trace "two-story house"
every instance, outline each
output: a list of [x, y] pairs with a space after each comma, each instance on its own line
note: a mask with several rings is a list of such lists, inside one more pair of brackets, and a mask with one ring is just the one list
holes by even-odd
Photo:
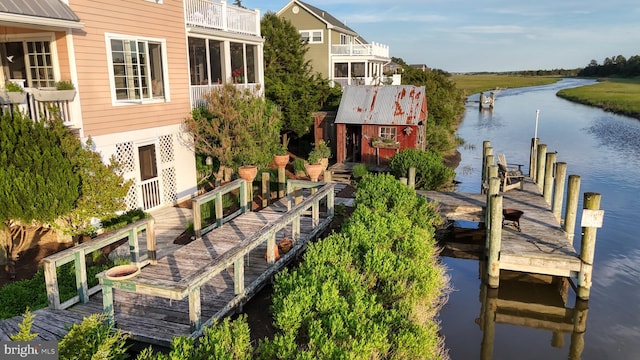
[[390, 63], [389, 46], [378, 43], [365, 41], [357, 32], [325, 11], [302, 1], [292, 0], [277, 12], [278, 16], [291, 22], [299, 31], [303, 40], [307, 42], [309, 49], [306, 55], [314, 70], [319, 72], [330, 80], [341, 85], [375, 85], [389, 83], [400, 85], [400, 79], [399, 75], [388, 80], [383, 73], [384, 64]]
[[39, 89], [52, 87], [57, 80], [71, 80], [78, 94], [71, 100], [57, 101], [66, 126], [74, 129], [82, 140], [92, 139], [94, 148], [106, 159], [114, 155], [119, 162], [125, 178], [136, 180], [126, 199], [129, 208], [152, 209], [188, 198], [196, 192], [196, 171], [194, 151], [190, 138], [183, 130], [182, 123], [207, 90], [226, 82], [259, 89], [263, 83], [262, 60], [263, 40], [260, 35], [260, 12], [229, 5], [224, 1], [197, 0], [13, 0], [0, 3], [0, 84], [10, 81], [22, 84], [30, 95], [20, 107], [38, 121], [47, 102], [37, 96]]

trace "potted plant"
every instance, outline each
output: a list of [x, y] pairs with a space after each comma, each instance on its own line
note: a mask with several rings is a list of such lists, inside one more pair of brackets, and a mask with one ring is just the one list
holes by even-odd
[[76, 92], [75, 87], [70, 81], [63, 80], [56, 82], [52, 88], [43, 88], [33, 89], [32, 92], [35, 99], [42, 102], [63, 101], [72, 101], [75, 97]]
[[328, 161], [331, 156], [331, 150], [327, 143], [323, 140], [319, 140], [315, 145], [315, 149], [314, 150], [319, 158], [324, 170], [328, 169]]
[[383, 138], [381, 139], [376, 137], [372, 139], [372, 147], [376, 148], [380, 148], [395, 149], [399, 148], [400, 143], [391, 138]]
[[319, 175], [322, 173], [323, 169], [318, 152], [315, 149], [310, 152], [308, 159], [308, 163], [305, 166], [305, 170], [307, 174], [312, 181], [318, 181]]
[[274, 157], [274, 162], [278, 168], [285, 168], [289, 161], [289, 157], [288, 150], [286, 144], [280, 144], [276, 147]]
[[306, 175], [305, 166], [305, 161], [301, 158], [295, 158], [293, 162], [293, 166], [295, 175], [298, 177], [303, 177]]
[[24, 103], [26, 99], [26, 94], [23, 88], [18, 84], [10, 81], [5, 83], [4, 90], [0, 95], [0, 99], [3, 104], [17, 104]]

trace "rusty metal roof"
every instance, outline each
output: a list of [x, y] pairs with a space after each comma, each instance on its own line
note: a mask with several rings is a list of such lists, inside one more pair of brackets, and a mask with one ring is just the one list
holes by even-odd
[[17, 15], [30, 16], [44, 18], [55, 19], [78, 22], [80, 20], [75, 13], [71, 10], [69, 6], [59, 0], [2, 0], [0, 3], [0, 13], [5, 13]]
[[386, 86], [345, 86], [343, 92], [335, 123], [358, 124], [401, 125], [418, 125], [419, 121], [426, 120], [426, 112], [422, 114], [422, 105], [426, 103], [425, 86], [401, 85], [388, 85]]

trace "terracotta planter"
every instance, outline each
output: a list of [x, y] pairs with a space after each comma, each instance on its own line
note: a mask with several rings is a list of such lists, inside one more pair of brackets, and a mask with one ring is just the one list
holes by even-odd
[[76, 90], [64, 90], [48, 89], [32, 89], [32, 93], [34, 97], [37, 101], [45, 102], [60, 101], [71, 101], [75, 98]]
[[255, 178], [257, 175], [257, 166], [253, 165], [248, 165], [244, 166], [240, 166], [238, 169], [238, 174], [241, 178], [246, 180], [247, 182], [252, 183]]
[[305, 171], [312, 181], [318, 181], [318, 179], [323, 170], [322, 165], [320, 164], [306, 164], [305, 167]]
[[140, 271], [140, 270], [137, 266], [132, 264], [127, 264], [129, 265], [124, 265], [116, 266], [110, 269], [105, 272], [105, 278], [112, 280], [125, 280], [133, 277], [137, 275]]
[[289, 161], [289, 154], [285, 154], [287, 155], [274, 155], [274, 162], [278, 168], [285, 168]]
[[322, 165], [323, 169], [323, 171], [328, 169], [329, 159], [327, 158], [320, 158], [320, 164]]

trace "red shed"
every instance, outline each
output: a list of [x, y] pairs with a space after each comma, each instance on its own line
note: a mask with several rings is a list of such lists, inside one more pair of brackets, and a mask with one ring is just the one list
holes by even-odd
[[346, 162], [360, 162], [372, 164], [387, 163], [392, 156], [397, 152], [407, 148], [425, 149], [425, 127], [428, 115], [425, 86], [399, 85], [385, 86], [345, 86], [335, 122], [336, 128], [336, 159], [337, 163]]

